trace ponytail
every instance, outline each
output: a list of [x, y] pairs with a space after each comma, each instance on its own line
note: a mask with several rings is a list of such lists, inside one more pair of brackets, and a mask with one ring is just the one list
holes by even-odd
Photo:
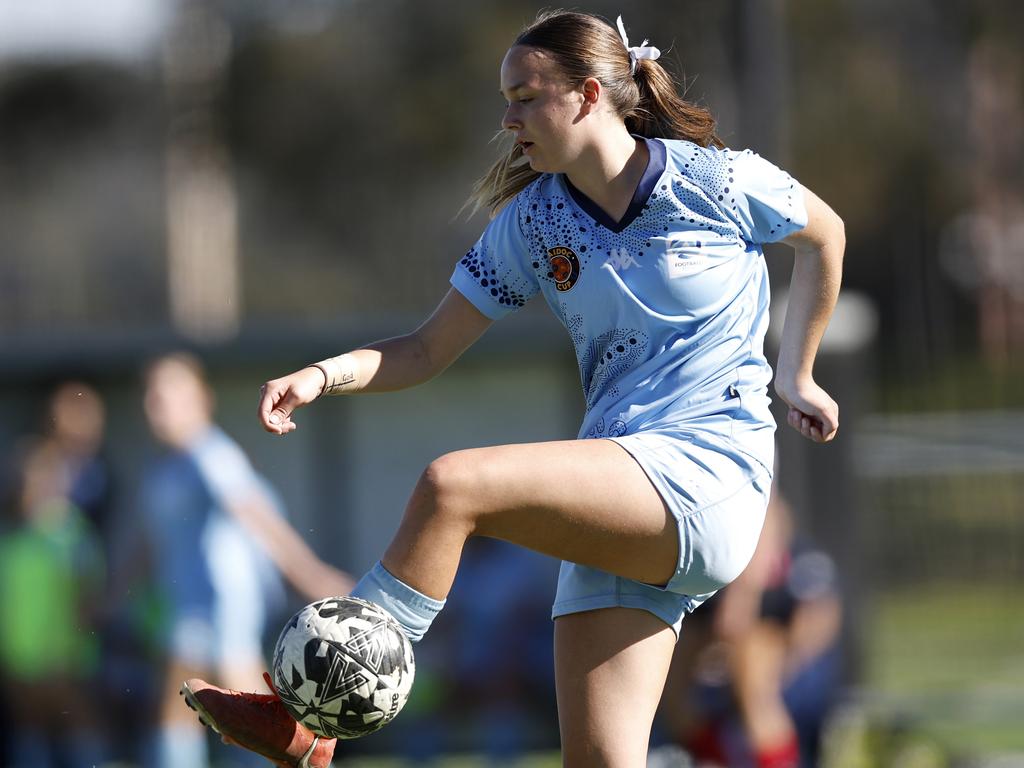
[[[715, 132], [715, 120], [708, 109], [683, 99], [672, 76], [656, 60], [642, 59], [632, 62], [617, 31], [602, 19], [588, 14], [562, 11], [548, 11], [540, 14], [535, 22], [519, 35], [512, 45], [524, 45], [546, 50], [574, 85], [581, 85], [589, 76], [598, 79], [630, 133], [649, 138], [681, 139], [703, 146], [725, 147]], [[540, 175], [524, 162], [521, 148], [517, 144], [508, 149], [474, 185], [472, 193], [465, 205], [473, 213], [482, 208], [493, 215]]]
[[635, 78], [639, 92], [639, 103], [625, 118], [625, 124], [631, 133], [650, 138], [682, 139], [706, 147], [724, 148], [724, 144], [715, 132], [716, 121], [709, 109], [683, 99], [680, 95], [675, 81], [669, 72], [654, 60], [639, 60], [637, 65]]

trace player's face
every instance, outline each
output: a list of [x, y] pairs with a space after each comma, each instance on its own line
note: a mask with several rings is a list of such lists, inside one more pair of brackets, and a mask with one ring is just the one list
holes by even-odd
[[533, 170], [541, 172], [562, 172], [579, 156], [583, 137], [578, 125], [583, 98], [581, 90], [573, 87], [555, 63], [545, 51], [527, 46], [513, 46], [506, 55], [501, 65], [501, 92], [508, 102], [501, 126], [511, 133], [521, 147]]

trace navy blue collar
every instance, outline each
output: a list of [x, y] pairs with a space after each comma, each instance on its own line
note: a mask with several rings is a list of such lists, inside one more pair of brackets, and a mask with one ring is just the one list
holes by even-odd
[[616, 222], [599, 206], [574, 186], [566, 175], [561, 175], [568, 192], [577, 206], [598, 223], [616, 234], [620, 233], [639, 216], [654, 190], [666, 167], [666, 147], [661, 141], [644, 137], [636, 137], [644, 140], [648, 148], [649, 158], [647, 167], [637, 186], [628, 208], [620, 220]]

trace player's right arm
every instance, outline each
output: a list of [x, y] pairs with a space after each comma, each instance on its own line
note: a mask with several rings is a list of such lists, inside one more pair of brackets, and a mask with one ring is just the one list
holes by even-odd
[[408, 334], [376, 342], [320, 364], [309, 366], [284, 377], [269, 381], [262, 386], [257, 418], [266, 431], [282, 435], [296, 429], [292, 416], [296, 409], [314, 401], [324, 390], [333, 393], [385, 392], [408, 388], [425, 382], [438, 375], [449, 366], [486, 331], [493, 321], [482, 313], [458, 291], [451, 288], [435, 310], [419, 328]]

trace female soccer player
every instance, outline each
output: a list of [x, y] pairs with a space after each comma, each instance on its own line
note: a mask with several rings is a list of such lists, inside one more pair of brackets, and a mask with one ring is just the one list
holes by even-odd
[[[258, 416], [265, 429], [281, 436], [295, 430], [294, 411], [325, 394], [391, 391], [426, 382], [451, 364], [494, 322], [540, 293], [566, 327], [575, 345], [587, 408], [578, 440], [461, 450], [433, 461], [421, 475], [392, 544], [352, 593], [389, 609], [414, 641], [423, 636], [449, 593], [467, 537], [487, 535], [563, 559], [554, 607], [557, 696], [564, 761], [567, 766], [644, 766], [650, 730], [682, 618], [739, 574], [751, 557], [764, 519], [771, 479], [774, 426], [766, 388], [772, 373], [762, 351], [770, 296], [761, 243], [785, 240], [797, 251], [774, 389], [789, 406], [788, 423], [814, 442], [831, 441], [838, 427], [838, 406], [812, 379], [813, 360], [839, 291], [844, 235], [842, 220], [820, 199], [754, 152], [723, 149], [708, 112], [681, 99], [652, 46], [630, 46], [624, 32], [591, 15], [557, 11], [543, 14], [518, 37], [501, 62], [501, 90], [508, 104], [501, 124], [515, 143], [478, 184], [473, 199], [494, 215], [480, 239], [456, 265], [448, 294], [419, 329], [318, 363], [263, 385]], [[326, 765], [334, 745], [282, 724], [281, 744], [272, 744], [264, 722], [283, 723], [284, 713], [270, 698], [219, 691], [190, 680], [192, 703], [198, 702], [221, 733], [286, 765]]]

